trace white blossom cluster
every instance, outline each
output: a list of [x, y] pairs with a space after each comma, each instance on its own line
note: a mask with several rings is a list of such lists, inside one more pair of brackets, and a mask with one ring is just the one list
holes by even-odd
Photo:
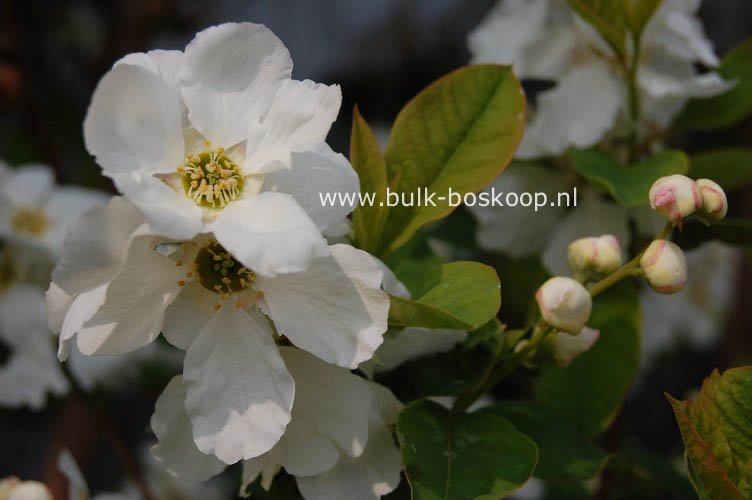
[[[325, 234], [340, 233], [352, 206], [322, 207], [316, 200], [318, 191], [359, 192], [359, 179], [347, 160], [323, 142], [342, 104], [340, 87], [292, 79], [292, 58], [281, 41], [264, 26], [244, 23], [213, 26], [197, 34], [182, 52], [157, 50], [125, 56], [102, 78], [94, 94], [84, 125], [86, 146], [122, 195], [81, 215], [70, 224], [47, 297], [50, 324], [59, 336], [59, 357], [64, 360], [74, 345], [85, 355], [122, 355], [154, 343], [161, 332], [170, 344], [185, 352], [181, 374], [171, 380], [157, 401], [151, 425], [158, 441], [150, 452], [174, 477], [203, 482], [239, 461], [243, 469], [242, 493], [258, 476], [266, 489], [281, 468], [294, 477], [303, 496], [310, 499], [377, 499], [395, 489], [400, 481], [401, 459], [391, 431], [402, 405], [387, 389], [351, 372], [363, 365], [364, 372], [401, 363], [387, 351], [375, 356], [387, 329], [389, 298], [382, 286], [403, 288], [377, 258], [346, 244], [328, 244]], [[449, 348], [465, 335], [452, 331], [443, 348]], [[422, 353], [422, 343], [408, 335], [414, 354]]]

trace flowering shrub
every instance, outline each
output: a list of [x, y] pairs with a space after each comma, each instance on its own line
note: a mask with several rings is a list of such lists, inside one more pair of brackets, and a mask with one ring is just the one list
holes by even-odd
[[[116, 196], [53, 184], [51, 171], [39, 166], [0, 169], [0, 335], [13, 351], [9, 362], [0, 368], [0, 405], [42, 409], [49, 394], [85, 400], [99, 418], [95, 394], [106, 393], [109, 379], [126, 380], [127, 367], [157, 366], [164, 371], [152, 406], [147, 480], [126, 452], [125, 463], [132, 476], [121, 498], [172, 498], [175, 479], [198, 486], [175, 489], [182, 498], [229, 498], [228, 489], [255, 498], [459, 500], [508, 497], [521, 488], [545, 487], [549, 498], [613, 497], [608, 482], [635, 469], [611, 432], [639, 369], [641, 337], [651, 337], [651, 323], [642, 321], [641, 305], [682, 291], [701, 270], [684, 253], [709, 240], [745, 246], [752, 242], [752, 226], [736, 216], [732, 191], [752, 182], [752, 154], [742, 148], [688, 155], [665, 140], [669, 132], [728, 126], [752, 113], [748, 102], [728, 106], [749, 83], [751, 54], [745, 45], [720, 62], [695, 15], [698, 2], [678, 0], [503, 0], [468, 37], [473, 63], [439, 78], [402, 107], [383, 150], [366, 117], [354, 108], [348, 159], [324, 142], [343, 102], [340, 86], [292, 79], [292, 58], [283, 42], [265, 26], [248, 22], [223, 24], [200, 31], [183, 49], [131, 53], [115, 62], [98, 83], [82, 126], [87, 150], [118, 192]], [[729, 499], [752, 497], [752, 367], [737, 367], [707, 378], [696, 401], [668, 398], [686, 448], [683, 468], [668, 468], [670, 494]], [[442, 197], [427, 205], [386, 203], [387, 193], [456, 193], [460, 200], [485, 190], [534, 190], [551, 198], [572, 188], [574, 205], [462, 208]], [[9, 477], [0, 481], [0, 500], [53, 497], [45, 484]], [[89, 498], [89, 486], [70, 451], [58, 458], [72, 498]], [[373, 194], [373, 203], [322, 204], [323, 193]], [[550, 80], [552, 87], [526, 97], [523, 86], [530, 79]], [[103, 425], [116, 451], [126, 447], [108, 425]]]

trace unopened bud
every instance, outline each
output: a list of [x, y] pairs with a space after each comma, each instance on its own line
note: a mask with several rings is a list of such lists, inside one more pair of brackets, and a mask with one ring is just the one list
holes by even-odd
[[589, 318], [592, 308], [592, 300], [590, 295], [583, 285], [573, 279], [566, 277], [554, 277], [545, 282], [536, 293], [536, 299], [544, 321], [556, 329], [574, 334], [578, 334], [582, 329]]
[[612, 235], [601, 235], [603, 236], [580, 238], [569, 244], [567, 256], [570, 268], [575, 275], [583, 275], [587, 277], [595, 277], [613, 272], [622, 265], [622, 259], [621, 250], [618, 239]]
[[551, 352], [552, 359], [555, 365], [562, 367], [566, 367], [575, 359], [592, 348], [599, 338], [600, 331], [586, 327], [577, 335], [572, 335], [568, 333], [560, 332], [553, 333], [546, 342], [548, 348]]
[[680, 224], [683, 219], [702, 207], [702, 199], [697, 185], [695, 181], [683, 175], [677, 174], [663, 177], [655, 181], [649, 192], [650, 206], [674, 224]]
[[707, 216], [716, 220], [722, 220], [726, 215], [728, 207], [726, 195], [724, 191], [718, 184], [711, 180], [707, 179], [698, 179], [696, 183], [700, 192], [702, 203], [702, 212]]
[[675, 243], [662, 239], [652, 241], [640, 260], [640, 265], [644, 271], [647, 281], [654, 290], [660, 293], [670, 294], [680, 290], [685, 286], [687, 270], [686, 260], [683, 252]]
[[0, 500], [54, 500], [52, 495], [48, 488], [42, 483], [35, 481], [27, 481], [19, 482], [16, 478], [14, 482], [8, 482], [7, 484], [5, 479], [0, 487], [0, 495], [5, 494], [8, 496], [0, 496]]

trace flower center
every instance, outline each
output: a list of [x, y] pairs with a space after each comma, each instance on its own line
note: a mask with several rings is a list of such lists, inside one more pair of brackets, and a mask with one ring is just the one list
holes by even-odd
[[34, 236], [40, 236], [46, 232], [50, 225], [49, 219], [44, 212], [34, 208], [22, 207], [17, 209], [12, 218], [11, 223], [12, 227], [19, 232]]
[[220, 148], [216, 150], [186, 156], [185, 164], [178, 167], [178, 171], [182, 176], [182, 181], [185, 192], [197, 205], [209, 208], [222, 208], [230, 202], [237, 199], [242, 192], [244, 181], [239, 168], [235, 163], [224, 155], [224, 150]]
[[249, 270], [240, 263], [216, 241], [211, 241], [201, 248], [196, 255], [193, 268], [198, 275], [200, 284], [209, 291], [222, 295], [241, 292], [253, 284], [254, 277], [253, 272]]

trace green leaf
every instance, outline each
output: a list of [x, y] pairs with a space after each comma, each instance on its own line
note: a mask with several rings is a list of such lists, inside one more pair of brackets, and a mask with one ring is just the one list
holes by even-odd
[[632, 32], [639, 37], [650, 19], [664, 0], [622, 0], [627, 21]]
[[507, 495], [521, 486], [529, 479], [536, 465], [538, 456], [535, 443], [502, 417], [486, 411], [455, 415], [439, 405], [429, 401], [423, 400], [409, 404], [398, 417], [397, 430], [403, 460], [412, 491], [412, 500], [440, 500], [497, 499]]
[[698, 154], [691, 157], [688, 175], [694, 179], [707, 178], [717, 182], [725, 191], [731, 191], [742, 187], [752, 182], [752, 149], [738, 148], [730, 148]]
[[726, 80], [735, 81], [736, 85], [724, 93], [715, 97], [694, 99], [690, 100], [675, 121], [674, 126], [681, 129], [704, 130], [712, 130], [726, 127], [736, 124], [752, 113], [752, 38], [731, 51], [725, 56], [717, 71]]
[[595, 345], [565, 368], [553, 367], [544, 372], [535, 382], [537, 397], [553, 410], [576, 424], [580, 430], [591, 436], [597, 435], [607, 427], [616, 415], [629, 388], [639, 365], [640, 337], [640, 309], [637, 291], [631, 282], [622, 282], [596, 298], [593, 305], [593, 310], [588, 326], [600, 330], [600, 337]]
[[384, 262], [395, 274], [400, 281], [404, 284], [411, 293], [415, 294], [422, 285], [422, 280], [425, 274], [441, 265], [443, 262], [435, 253], [428, 243], [426, 235], [423, 231], [419, 231], [405, 244], [396, 251], [391, 254]]
[[539, 452], [539, 463], [534, 473], [535, 477], [547, 480], [588, 479], [598, 476], [606, 462], [608, 456], [587, 437], [570, 423], [554, 414], [545, 405], [535, 401], [518, 401], [506, 400], [483, 409], [503, 417], [536, 442]]
[[376, 374], [377, 381], [393, 389], [399, 399], [406, 402], [429, 396], [457, 396], [480, 381], [488, 372], [493, 364], [498, 358], [503, 349], [507, 349], [506, 341], [512, 332], [505, 332], [503, 326], [495, 317], [481, 328], [470, 332], [463, 344], [449, 352], [416, 358], [405, 363], [390, 372]]
[[752, 366], [729, 369], [722, 376], [716, 369], [704, 382], [697, 401], [679, 401], [666, 394], [673, 408], [686, 449], [686, 460], [699, 494], [706, 494], [709, 498], [738, 499], [752, 498]]
[[520, 85], [509, 67], [492, 65], [477, 65], [459, 69], [431, 84], [406, 105], [396, 118], [385, 155], [390, 189], [409, 201], [412, 195], [417, 203], [417, 192], [425, 188], [436, 196], [433, 200], [437, 206], [406, 206], [402, 204], [390, 208], [382, 237], [378, 254], [383, 257], [405, 243], [419, 227], [445, 216], [455, 208], [449, 205], [450, 199], [440, 200], [436, 197], [448, 197], [449, 189], [463, 197], [465, 193], [479, 191], [499, 174], [509, 163], [521, 139], [524, 128], [525, 97]]
[[387, 182], [386, 164], [378, 142], [374, 134], [355, 105], [353, 116], [350, 150], [350, 160], [359, 177], [361, 193], [373, 193], [375, 202], [371, 205], [359, 205], [355, 210], [352, 216], [356, 247], [370, 252], [374, 251], [378, 243], [387, 209], [385, 205]]
[[630, 166], [623, 166], [612, 157], [604, 152], [592, 149], [585, 150], [571, 149], [569, 153], [569, 157], [577, 171], [591, 182], [604, 188], [623, 206], [634, 207], [649, 204], [648, 194], [651, 186], [659, 177], [675, 174], [686, 174], [689, 168], [689, 159], [685, 154], [679, 151], [667, 151], [659, 153]]
[[603, 37], [619, 58], [624, 57], [626, 50], [626, 21], [623, 7], [619, 1], [615, 0], [567, 0], [570, 7], [576, 11], [585, 21], [593, 26]]
[[499, 309], [501, 302], [499, 278], [493, 268], [480, 263], [461, 261], [440, 265], [427, 270], [417, 282], [421, 285], [412, 291], [413, 300], [394, 296], [390, 296], [389, 324], [393, 327], [417, 326], [418, 327], [474, 330], [483, 325], [495, 316]]

